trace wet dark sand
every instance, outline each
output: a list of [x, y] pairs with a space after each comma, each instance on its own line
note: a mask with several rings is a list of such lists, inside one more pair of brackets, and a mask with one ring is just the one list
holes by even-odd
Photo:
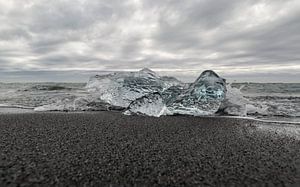
[[257, 122], [240, 119], [207, 118], [180, 116], [173, 116], [156, 118], [137, 116], [124, 116], [119, 113], [107, 112], [97, 113], [48, 113], [26, 114], [6, 114], [0, 115], [0, 186], [14, 185], [18, 184], [26, 186], [55, 185], [61, 186], [72, 185], [84, 186], [112, 184], [117, 186], [122, 185], [128, 186], [153, 185], [170, 186], [185, 185], [189, 186], [202, 185], [240, 185], [263, 184], [283, 185], [300, 184], [300, 142], [299, 137], [288, 136], [274, 131], [260, 130], [257, 126]]

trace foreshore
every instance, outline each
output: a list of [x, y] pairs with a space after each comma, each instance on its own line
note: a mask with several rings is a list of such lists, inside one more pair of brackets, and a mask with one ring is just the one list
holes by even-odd
[[233, 185], [237, 186], [246, 185], [296, 185], [300, 183], [300, 126], [288, 124], [275, 124], [247, 119], [211, 117], [171, 116], [164, 116], [159, 118], [142, 116], [125, 116], [118, 112], [99, 112], [65, 113], [61, 112], [35, 113], [0, 114], [0, 186], [15, 185], [33, 186], [48, 185], [66, 186], [70, 185], [81, 186], [119, 185], [126, 186], [170, 186]]

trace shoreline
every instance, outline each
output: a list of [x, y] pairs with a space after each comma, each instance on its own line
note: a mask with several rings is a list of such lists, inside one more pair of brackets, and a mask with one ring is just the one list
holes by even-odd
[[[47, 113], [91, 113], [112, 112], [121, 113], [123, 112], [117, 111], [112, 111], [114, 110], [108, 111], [34, 111], [32, 107], [27, 107], [17, 106], [13, 107], [4, 105], [0, 107], [0, 115], [13, 114], [32, 113], [30, 114]], [[242, 116], [224, 115], [206, 116], [178, 115], [173, 115], [176, 116], [186, 116], [200, 118], [220, 118], [239, 119], [250, 120], [259, 122], [268, 123], [292, 124], [296, 125], [300, 125], [300, 121], [289, 121], [277, 120], [261, 118], [256, 118], [252, 116]], [[144, 116], [142, 115], [132, 115], [135, 116]]]
[[[79, 113], [45, 112], [40, 113], [0, 114], [0, 174], [0, 185], [22, 185], [26, 186], [39, 185], [58, 185], [63, 186], [70, 185], [81, 186], [118, 185], [170, 186], [219, 185], [261, 185], [265, 184], [282, 185], [300, 184], [300, 139], [298, 134], [290, 135], [289, 133], [300, 130], [300, 125], [290, 125], [286, 128], [266, 123], [245, 119], [181, 116], [165, 116], [158, 118], [143, 116], [126, 116], [118, 112], [83, 112]], [[284, 133], [277, 129], [285, 129]], [[287, 134], [289, 128], [293, 129]]]

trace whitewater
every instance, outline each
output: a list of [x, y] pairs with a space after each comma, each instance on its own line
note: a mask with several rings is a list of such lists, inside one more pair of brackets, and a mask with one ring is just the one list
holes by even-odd
[[224, 78], [220, 77], [212, 71], [205, 71], [192, 83], [184, 83], [173, 77], [169, 77], [161, 76], [154, 72], [148, 69], [144, 69], [136, 72], [119, 72], [103, 75], [93, 75], [87, 83], [0, 83], [0, 112], [9, 109], [10, 112], [26, 110], [38, 112], [45, 111], [92, 111], [115, 110], [121, 111], [126, 115], [147, 115], [151, 116], [172, 115], [215, 116], [225, 116], [248, 117], [263, 120], [281, 121], [300, 122], [300, 83], [227, 83]]

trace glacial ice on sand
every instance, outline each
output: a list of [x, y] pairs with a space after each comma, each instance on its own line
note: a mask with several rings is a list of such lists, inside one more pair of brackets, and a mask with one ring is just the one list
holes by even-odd
[[181, 82], [174, 78], [160, 77], [154, 72], [146, 68], [145, 68], [137, 72], [121, 72], [105, 75], [98, 75], [91, 77], [88, 82], [86, 87], [91, 94], [110, 104], [110, 105], [122, 107], [127, 108], [131, 102], [148, 94], [156, 92], [162, 92], [167, 89], [171, 86], [181, 84]]
[[221, 78], [214, 72], [210, 70], [205, 70], [199, 77], [195, 82], [190, 85], [188, 89], [182, 91], [177, 97], [171, 98], [172, 101], [168, 103], [168, 109], [171, 114], [177, 114], [200, 115], [207, 115], [214, 114], [219, 108], [226, 95], [226, 83], [225, 79]]
[[154, 93], [146, 95], [130, 104], [127, 113], [131, 112], [134, 113], [140, 113], [153, 116], [168, 115], [180, 114], [191, 115], [210, 115], [216, 113], [225, 97], [226, 91], [226, 86], [225, 79], [221, 78], [214, 71], [208, 70], [203, 72], [195, 82], [191, 84], [188, 88], [184, 88], [177, 85], [170, 88], [159, 93]]
[[137, 99], [130, 104], [129, 107], [129, 109], [123, 114], [130, 114], [132, 113], [141, 114], [145, 115], [158, 117], [165, 114], [166, 109], [166, 105], [160, 93], [156, 92], [156, 93], [149, 94]]
[[226, 84], [225, 79], [221, 78], [214, 72], [210, 70], [205, 70], [193, 84], [185, 84], [172, 77], [161, 77], [154, 72], [146, 68], [136, 72], [120, 72], [104, 75], [98, 75], [91, 77], [86, 86], [89, 95], [83, 98], [77, 98], [71, 101], [65, 101], [47, 106], [42, 106], [35, 109], [37, 111], [44, 111], [48, 109], [53, 110], [121, 110], [125, 111], [124, 114], [139, 114], [155, 116], [180, 114], [193, 115], [210, 115], [216, 113], [224, 100], [226, 96]]

